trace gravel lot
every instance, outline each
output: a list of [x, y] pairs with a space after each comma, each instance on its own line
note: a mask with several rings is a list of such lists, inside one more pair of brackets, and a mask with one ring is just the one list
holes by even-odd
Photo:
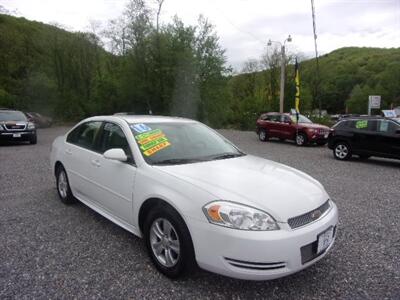
[[153, 268], [142, 241], [81, 204], [66, 206], [59, 201], [55, 187], [53, 175], [49, 167], [49, 154], [51, 143], [55, 137], [65, 132], [67, 128], [58, 127], [38, 131], [39, 140], [37, 145], [0, 145], [0, 298], [64, 298], [207, 299], [253, 299], [257, 298], [280, 299], [400, 299], [400, 161], [373, 159], [364, 162], [354, 159], [348, 162], [335, 161], [330, 150], [325, 147], [313, 147], [299, 148], [290, 143], [274, 142], [260, 143], [254, 133], [225, 130], [220, 131], [246, 152], [284, 163], [304, 171], [320, 181], [339, 207], [340, 223], [335, 247], [324, 259], [312, 267], [286, 278], [264, 282], [250, 282], [230, 279], [200, 270], [185, 280], [172, 281], [164, 277]]

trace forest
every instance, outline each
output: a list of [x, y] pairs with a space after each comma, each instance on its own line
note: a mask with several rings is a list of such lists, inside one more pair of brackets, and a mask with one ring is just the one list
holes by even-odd
[[[243, 129], [252, 129], [259, 112], [279, 110], [279, 84], [281, 57], [278, 49], [271, 48], [260, 58], [246, 61], [240, 72], [233, 73], [231, 67], [227, 65], [225, 50], [221, 47], [216, 29], [204, 16], [199, 16], [197, 26], [185, 25], [177, 16], [167, 23], [161, 23], [159, 18], [164, 0], [157, 0], [158, 5], [150, 7], [144, 0], [130, 0], [122, 16], [99, 28], [94, 23], [87, 32], [71, 32], [56, 24], [50, 25], [0, 13], [0, 107], [6, 107], [40, 112], [64, 121], [74, 121], [93, 115], [121, 112], [181, 116], [196, 119], [216, 127], [231, 127]], [[375, 48], [342, 48], [319, 57], [319, 76], [316, 76], [316, 59], [306, 59], [299, 53], [289, 53], [286, 58], [285, 111], [294, 106], [294, 58], [298, 58], [300, 62], [301, 100], [300, 108], [302, 112], [309, 112], [319, 107], [331, 113], [366, 113], [368, 95], [381, 95], [384, 108], [400, 105], [400, 48], [385, 49]]]

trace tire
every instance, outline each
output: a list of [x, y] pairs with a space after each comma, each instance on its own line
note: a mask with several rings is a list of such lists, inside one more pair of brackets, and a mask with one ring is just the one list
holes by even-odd
[[258, 134], [259, 138], [260, 141], [265, 142], [269, 139], [268, 138], [267, 133], [265, 129], [260, 129]]
[[301, 132], [299, 133], [295, 136], [295, 142], [297, 146], [303, 146], [307, 145], [308, 141], [307, 135]]
[[336, 143], [333, 149], [333, 154], [335, 158], [335, 159], [342, 160], [347, 160], [351, 158], [352, 154], [351, 148], [348, 143], [344, 142], [339, 142], [337, 143]]
[[37, 144], [37, 135], [36, 134], [30, 138], [30, 144]]
[[164, 275], [172, 279], [180, 277], [192, 271], [196, 265], [193, 244], [189, 231], [184, 221], [178, 213], [173, 208], [168, 205], [159, 205], [150, 211], [145, 220], [144, 227], [144, 236], [148, 252], [151, 259], [156, 268]]
[[56, 181], [57, 191], [61, 201], [65, 204], [72, 204], [76, 202], [76, 199], [73, 195], [71, 191], [67, 174], [65, 170], [62, 166], [59, 166], [56, 171]]

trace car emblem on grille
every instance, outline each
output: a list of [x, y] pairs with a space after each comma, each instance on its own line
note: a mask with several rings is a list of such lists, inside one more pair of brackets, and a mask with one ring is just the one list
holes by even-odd
[[311, 218], [314, 220], [318, 219], [322, 214], [320, 210], [318, 209], [316, 210], [311, 213]]

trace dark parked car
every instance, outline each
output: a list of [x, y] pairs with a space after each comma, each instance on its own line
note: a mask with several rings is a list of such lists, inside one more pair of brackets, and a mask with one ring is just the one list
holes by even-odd
[[261, 141], [266, 141], [270, 138], [278, 138], [281, 140], [294, 140], [298, 146], [303, 146], [309, 143], [315, 143], [319, 145], [325, 145], [330, 131], [330, 128], [326, 126], [314, 123], [306, 117], [302, 115], [299, 115], [298, 123], [295, 115], [284, 113], [283, 114], [274, 112], [262, 114], [257, 121], [256, 127], [256, 131]]
[[349, 159], [353, 154], [357, 155], [362, 159], [367, 159], [372, 156], [400, 159], [400, 118], [395, 118], [391, 119], [380, 117], [374, 117], [372, 118], [351, 118], [342, 120], [335, 124], [329, 136], [328, 147], [333, 150], [333, 154], [336, 159], [343, 160]]
[[27, 112], [25, 113], [29, 121], [30, 121], [34, 122], [36, 126], [42, 128], [46, 127], [50, 127], [52, 124], [52, 120], [50, 117], [44, 116], [38, 113], [34, 112]]
[[11, 110], [0, 110], [0, 141], [28, 141], [32, 144], [37, 144], [37, 136], [35, 124], [29, 121], [23, 112], [19, 111]]

